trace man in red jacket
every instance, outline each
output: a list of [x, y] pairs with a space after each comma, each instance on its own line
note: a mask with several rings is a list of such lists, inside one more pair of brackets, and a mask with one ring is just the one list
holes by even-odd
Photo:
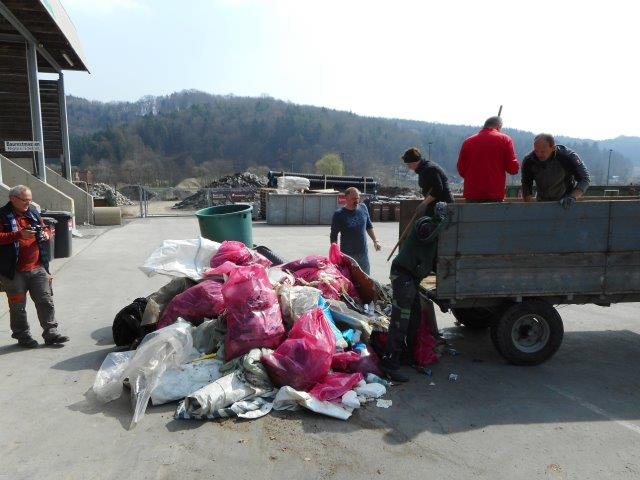
[[469, 201], [483, 202], [502, 201], [505, 195], [506, 173], [513, 175], [517, 174], [519, 170], [519, 164], [515, 153], [512, 139], [500, 131], [502, 127], [502, 119], [498, 116], [487, 119], [482, 130], [466, 139], [462, 144], [457, 164], [458, 173], [464, 180], [464, 198]]
[[[44, 243], [49, 240], [50, 231], [44, 225], [38, 211], [32, 205], [32, 191], [22, 184], [9, 189], [9, 203], [0, 208], [0, 281], [6, 290], [9, 307], [9, 319], [13, 338], [17, 339], [20, 346], [27, 348], [38, 348], [38, 342], [31, 336], [27, 316], [26, 307], [27, 293], [29, 293], [35, 305], [38, 318], [43, 330], [43, 337], [46, 345], [62, 344], [70, 339], [58, 332], [49, 271], [49, 255]], [[41, 228], [41, 236], [37, 233]]]

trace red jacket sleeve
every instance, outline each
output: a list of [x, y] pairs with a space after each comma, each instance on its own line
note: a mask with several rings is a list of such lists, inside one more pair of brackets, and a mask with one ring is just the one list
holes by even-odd
[[17, 232], [0, 232], [0, 245], [7, 245], [12, 243], [20, 238], [20, 231], [15, 231]]
[[519, 172], [519, 163], [514, 149], [513, 142], [511, 138], [507, 137], [505, 147], [505, 171], [510, 174], [514, 175]]

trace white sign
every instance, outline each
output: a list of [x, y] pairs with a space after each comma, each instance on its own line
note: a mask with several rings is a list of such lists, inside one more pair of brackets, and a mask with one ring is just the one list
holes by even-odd
[[39, 141], [4, 141], [5, 152], [28, 152], [39, 151], [41, 147]]

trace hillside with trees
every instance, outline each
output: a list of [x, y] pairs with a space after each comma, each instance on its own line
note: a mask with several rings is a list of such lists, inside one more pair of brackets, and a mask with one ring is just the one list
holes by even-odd
[[[404, 172], [399, 157], [407, 147], [418, 146], [426, 157], [430, 149], [432, 159], [441, 164], [454, 181], [458, 180], [455, 165], [460, 145], [467, 136], [478, 130], [478, 126], [449, 125], [396, 119], [373, 118], [325, 108], [297, 105], [267, 97], [242, 97], [213, 95], [197, 91], [184, 91], [167, 96], [143, 98], [137, 102], [96, 102], [74, 97], [68, 98], [71, 149], [73, 165], [93, 170], [97, 181], [114, 182], [140, 182], [152, 185], [172, 185], [186, 177], [212, 177], [243, 170], [264, 171], [268, 169], [315, 172], [319, 161], [327, 155], [338, 155], [344, 165], [344, 174], [373, 176], [388, 184], [395, 184]], [[594, 141], [558, 137], [559, 142], [577, 151], [589, 168], [595, 183], [605, 183], [609, 151]], [[633, 163], [615, 150], [611, 160], [611, 174], [624, 183], [632, 180]], [[504, 129], [513, 139], [520, 159], [530, 150], [533, 136], [532, 132]], [[329, 169], [326, 159], [319, 164]]]

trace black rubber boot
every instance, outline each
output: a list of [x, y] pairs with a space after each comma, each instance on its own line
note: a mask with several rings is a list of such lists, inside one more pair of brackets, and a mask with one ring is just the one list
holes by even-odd
[[382, 372], [384, 377], [396, 382], [400, 382], [404, 383], [409, 381], [409, 377], [401, 372], [400, 369], [399, 362], [389, 357], [384, 357], [380, 363], [380, 368]]

